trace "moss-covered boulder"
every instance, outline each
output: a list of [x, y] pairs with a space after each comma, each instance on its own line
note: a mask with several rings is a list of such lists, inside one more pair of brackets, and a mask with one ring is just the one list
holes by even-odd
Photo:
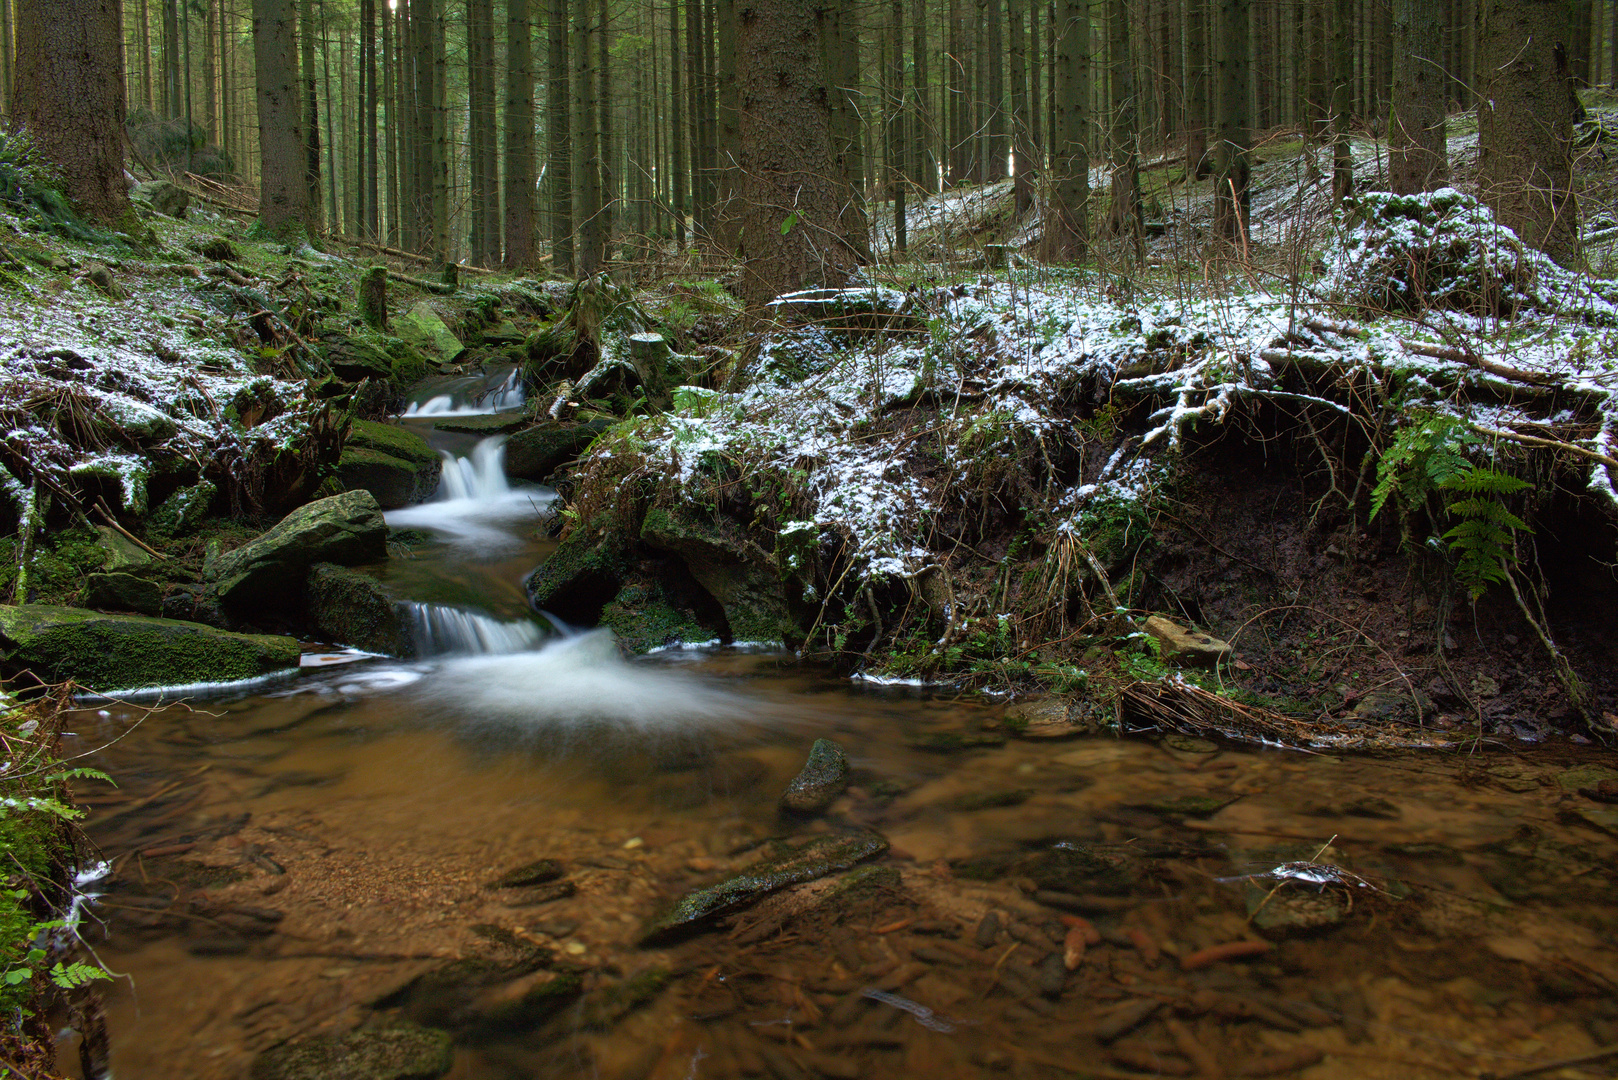
[[11, 671], [29, 670], [48, 683], [70, 679], [101, 692], [245, 679], [298, 666], [300, 650], [297, 640], [287, 637], [229, 633], [196, 623], [142, 616], [105, 614], [82, 609], [44, 605], [0, 606], [0, 657]]
[[357, 420], [352, 425], [338, 464], [337, 477], [347, 490], [368, 490], [383, 509], [393, 509], [416, 504], [431, 497], [438, 486], [443, 459], [415, 432], [398, 425]]
[[453, 1037], [447, 1032], [396, 1020], [381, 1026], [337, 1035], [322, 1035], [288, 1041], [263, 1052], [253, 1063], [250, 1073], [252, 1080], [435, 1080], [449, 1071], [453, 1061]]
[[387, 527], [376, 499], [367, 491], [352, 491], [313, 502], [293, 511], [268, 532], [210, 562], [204, 570], [216, 596], [227, 605], [260, 604], [285, 607], [300, 599], [309, 568], [320, 562], [354, 565], [383, 559], [386, 555]]
[[780, 800], [781, 810], [797, 814], [813, 814], [825, 810], [847, 788], [849, 765], [843, 749], [832, 739], [820, 738], [814, 742], [805, 765], [789, 785]]
[[353, 336], [337, 331], [330, 331], [320, 335], [319, 346], [329, 368], [339, 377], [352, 383], [365, 378], [392, 379], [395, 361], [387, 352], [380, 338], [369, 336]]
[[599, 435], [613, 425], [611, 420], [599, 418], [577, 423], [561, 422], [547, 422], [516, 432], [506, 443], [505, 470], [509, 477], [540, 481], [556, 472], [561, 466], [577, 457]]
[[632, 568], [630, 539], [625, 530], [609, 520], [598, 520], [577, 528], [524, 582], [531, 604], [537, 609], [549, 612], [569, 622], [584, 625], [595, 625], [606, 605], [618, 594]]
[[208, 513], [217, 492], [216, 485], [207, 481], [202, 481], [194, 485], [181, 488], [165, 499], [151, 515], [147, 523], [148, 530], [155, 535], [166, 538], [177, 537], [193, 530]]
[[89, 575], [86, 579], [83, 600], [84, 606], [99, 610], [129, 612], [154, 616], [162, 615], [163, 605], [163, 590], [156, 582], [127, 573], [116, 572]]
[[488, 437], [516, 432], [529, 422], [522, 410], [509, 410], [501, 412], [483, 415], [453, 416], [434, 421], [433, 427], [437, 430]]
[[407, 313], [394, 319], [393, 326], [398, 337], [428, 356], [444, 363], [455, 363], [466, 350], [464, 345], [425, 300], [413, 306]]
[[309, 628], [320, 639], [390, 656], [407, 657], [415, 655], [410, 635], [401, 619], [397, 604], [374, 577], [325, 562], [310, 568], [306, 583], [306, 614]]
[[[659, 580], [630, 580], [603, 609], [600, 616], [600, 625], [610, 628], [621, 645], [630, 652], [640, 654], [671, 644], [704, 642], [720, 637], [718, 629], [704, 620], [691, 596], [680, 595], [681, 591]], [[689, 591], [697, 591], [694, 584]]]
[[639, 537], [649, 547], [681, 556], [693, 576], [722, 607], [733, 639], [741, 642], [795, 642], [803, 632], [790, 612], [774, 557], [757, 544], [739, 525], [725, 517], [705, 513], [684, 505], [673, 507], [655, 507], [646, 514]]
[[699, 931], [716, 917], [748, 906], [765, 896], [786, 887], [821, 878], [878, 856], [888, 850], [887, 840], [872, 831], [847, 834], [816, 836], [797, 846], [784, 845], [775, 854], [712, 886], [686, 894], [670, 910], [647, 927], [642, 936], [642, 944], [656, 944]]

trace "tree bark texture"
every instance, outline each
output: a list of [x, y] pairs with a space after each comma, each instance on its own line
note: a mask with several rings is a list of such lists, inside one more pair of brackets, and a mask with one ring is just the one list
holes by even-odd
[[17, 54], [13, 103], [15, 120], [31, 131], [45, 157], [61, 170], [65, 193], [78, 211], [89, 218], [127, 229], [135, 224], [124, 181], [123, 128], [126, 104], [122, 42], [121, 5], [119, 0], [19, 0], [16, 10], [18, 41], [27, 44]]
[[529, 267], [535, 264], [535, 193], [534, 84], [531, 72], [531, 35], [529, 0], [507, 0], [507, 70], [505, 116], [504, 266], [516, 269]]
[[1332, 186], [1334, 203], [1339, 203], [1354, 193], [1354, 176], [1350, 137], [1352, 98], [1354, 43], [1352, 33], [1354, 0], [1334, 0], [1336, 17], [1330, 31], [1331, 71], [1331, 91], [1329, 105], [1330, 126], [1333, 152]]
[[1445, 126], [1447, 77], [1442, 65], [1444, 15], [1449, 0], [1394, 0], [1393, 117], [1388, 135], [1390, 189], [1397, 194], [1410, 194], [1437, 189], [1449, 182]]
[[568, 49], [567, 0], [547, 0], [548, 53], [547, 58], [547, 185], [553, 270], [559, 274], [572, 275], [574, 268], [571, 139], [569, 119], [570, 87]]
[[1576, 198], [1572, 189], [1572, 139], [1576, 100], [1568, 66], [1566, 42], [1567, 15], [1560, 0], [1482, 0], [1477, 62], [1479, 145], [1478, 184], [1482, 198], [1493, 210], [1498, 221], [1561, 265], [1571, 267], [1581, 264]]
[[311, 235], [308, 185], [306, 175], [305, 142], [301, 126], [302, 104], [298, 77], [297, 44], [293, 0], [253, 0], [252, 11], [259, 140], [262, 158], [258, 228], [265, 234], [293, 242], [307, 240]]
[[1107, 225], [1108, 234], [1117, 237], [1132, 237], [1138, 250], [1144, 233], [1143, 210], [1140, 196], [1138, 144], [1140, 121], [1126, 0], [1108, 0], [1111, 108], [1112, 114], [1109, 143], [1110, 157], [1110, 203]]
[[304, 113], [301, 126], [305, 139], [305, 182], [309, 189], [308, 204], [308, 222], [312, 234], [319, 234], [325, 225], [322, 220], [321, 157], [320, 127], [318, 117], [318, 99], [314, 47], [316, 36], [313, 13], [313, 0], [301, 0], [298, 23], [298, 40], [300, 56], [300, 71], [304, 92], [303, 103]]
[[1045, 257], [1052, 262], [1075, 261], [1085, 254], [1088, 238], [1089, 188], [1090, 0], [1062, 0], [1052, 31], [1051, 49], [1055, 62], [1053, 129], [1050, 148], [1052, 181], [1044, 232]]
[[738, 48], [740, 205], [741, 218], [737, 252], [743, 271], [739, 294], [754, 309], [780, 294], [807, 287], [844, 285], [858, 263], [858, 247], [839, 231], [851, 195], [833, 158], [828, 90], [821, 69], [821, 30], [812, 0], [738, 0]]
[[1250, 0], [1219, 0], [1216, 40], [1216, 66], [1218, 73], [1218, 140], [1215, 157], [1215, 233], [1229, 241], [1245, 244], [1250, 205], [1250, 170], [1248, 148], [1250, 115], [1251, 77], [1249, 38]]

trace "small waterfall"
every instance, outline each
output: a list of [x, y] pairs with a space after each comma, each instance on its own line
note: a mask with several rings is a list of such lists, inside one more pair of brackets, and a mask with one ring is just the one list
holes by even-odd
[[487, 378], [474, 380], [456, 379], [447, 392], [435, 394], [424, 401], [409, 403], [403, 415], [408, 417], [453, 416], [483, 415], [521, 408], [526, 401], [519, 367], [499, 376], [498, 384]]
[[417, 653], [421, 657], [448, 655], [502, 655], [526, 651], [539, 644], [544, 635], [535, 624], [524, 621], [505, 622], [459, 608], [439, 604], [404, 602], [402, 606]]
[[437, 496], [437, 501], [492, 499], [498, 499], [510, 493], [511, 489], [504, 472], [504, 436], [497, 436], [479, 441], [469, 457], [459, 457], [442, 450], [444, 464]]

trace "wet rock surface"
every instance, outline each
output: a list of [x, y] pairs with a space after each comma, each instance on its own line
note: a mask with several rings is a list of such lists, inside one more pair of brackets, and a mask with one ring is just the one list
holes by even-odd
[[395, 1023], [341, 1035], [316, 1036], [292, 1041], [265, 1052], [252, 1064], [251, 1080], [435, 1080], [449, 1071], [453, 1057], [451, 1034], [403, 1022]]
[[745, 907], [780, 889], [817, 879], [875, 857], [887, 850], [887, 841], [873, 832], [847, 835], [814, 837], [796, 847], [789, 846], [719, 883], [687, 894], [666, 913], [652, 922], [640, 936], [644, 945], [665, 942], [701, 929], [714, 918]]
[[338, 465], [337, 476], [347, 489], [369, 491], [382, 509], [396, 509], [422, 502], [431, 497], [439, 484], [443, 458], [428, 446], [421, 436], [400, 426], [366, 421], [354, 421]]
[[246, 679], [298, 666], [299, 642], [289, 637], [228, 633], [203, 624], [143, 616], [107, 614], [81, 609], [44, 605], [0, 606], [0, 644], [7, 667], [30, 670], [47, 683], [72, 679], [84, 687], [107, 691]]
[[310, 569], [306, 583], [306, 616], [308, 626], [317, 639], [345, 645], [386, 656], [409, 657], [414, 655], [415, 647], [395, 601], [380, 582], [368, 575], [329, 563], [318, 563]]
[[227, 605], [249, 604], [288, 605], [301, 596], [304, 579], [310, 567], [319, 562], [352, 565], [381, 560], [386, 554], [387, 527], [376, 499], [365, 491], [353, 491], [312, 502], [287, 515], [272, 530], [225, 554], [204, 569], [216, 596]]
[[509, 477], [534, 481], [543, 481], [581, 453], [594, 438], [611, 426], [611, 420], [600, 418], [579, 422], [544, 422], [514, 433], [505, 446], [505, 470]]
[[827, 809], [847, 787], [849, 770], [847, 758], [842, 748], [833, 740], [822, 738], [815, 741], [803, 768], [788, 786], [780, 800], [780, 806], [785, 811], [797, 814], [813, 814]]

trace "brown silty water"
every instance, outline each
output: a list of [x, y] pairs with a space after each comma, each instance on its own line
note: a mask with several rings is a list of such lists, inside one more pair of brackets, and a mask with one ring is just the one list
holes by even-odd
[[[1029, 738], [1007, 731], [1003, 704], [939, 692], [855, 685], [769, 654], [707, 649], [624, 662], [601, 634], [554, 639], [513, 653], [324, 666], [246, 695], [160, 707], [104, 704], [75, 714], [68, 753], [84, 749], [120, 786], [78, 785], [89, 835], [115, 869], [85, 936], [120, 979], [107, 995], [117, 1077], [244, 1077], [258, 1055], [286, 1041], [401, 1018], [454, 1032], [453, 1078], [1293, 1075], [1315, 1078], [1497, 1076], [1618, 1044], [1614, 888], [1618, 813], [1579, 793], [1615, 772], [1611, 758], [1494, 748], [1475, 755], [1355, 757], [1228, 745], [1180, 736]], [[871, 831], [888, 844], [866, 867], [783, 889], [670, 942], [642, 945], [645, 930], [678, 897], [814, 837]], [[527, 542], [476, 558], [445, 544], [389, 575], [418, 585], [450, 576], [502, 617], [517, 614], [516, 572], [541, 554]], [[836, 739], [852, 763], [850, 788], [822, 816], [784, 818], [777, 801], [817, 737]], [[543, 858], [560, 864], [527, 885], [497, 885], [502, 875]], [[1614, 1059], [1549, 1075], [1611, 1076]]]

